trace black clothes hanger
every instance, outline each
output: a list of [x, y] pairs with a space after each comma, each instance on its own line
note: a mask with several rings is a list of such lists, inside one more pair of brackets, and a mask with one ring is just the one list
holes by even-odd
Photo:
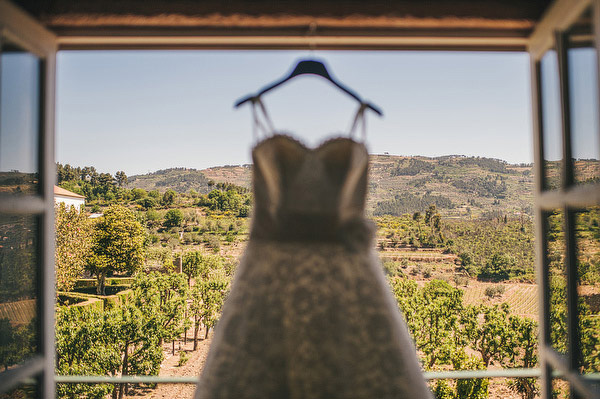
[[286, 77], [264, 88], [256, 94], [247, 96], [239, 100], [235, 104], [236, 108], [245, 103], [259, 98], [267, 92], [283, 84], [289, 80], [299, 75], [306, 74], [311, 74], [320, 76], [328, 80], [338, 88], [352, 97], [357, 101], [373, 111], [380, 116], [383, 115], [382, 111], [376, 106], [370, 103], [365, 102], [353, 91], [347, 88], [333, 78], [329, 73], [323, 62], [316, 60], [301, 60], [290, 74]]

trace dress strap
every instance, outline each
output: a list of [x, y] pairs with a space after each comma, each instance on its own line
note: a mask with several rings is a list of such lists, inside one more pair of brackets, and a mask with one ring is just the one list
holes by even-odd
[[366, 121], [365, 112], [368, 107], [368, 103], [361, 103], [356, 113], [351, 126], [348, 134], [351, 139], [354, 139], [355, 132], [359, 123], [361, 127], [361, 138], [363, 142], [366, 140]]
[[[264, 138], [272, 136], [275, 132], [274, 126], [262, 101], [261, 100], [260, 95], [251, 99], [253, 122], [253, 137], [257, 142], [261, 139], [259, 136], [259, 130], [262, 131], [262, 135], [264, 135]], [[258, 110], [256, 109], [260, 110], [260, 114], [262, 114], [262, 121]]]
[[[271, 136], [275, 134], [275, 129], [264, 104], [259, 96], [251, 98], [253, 125], [252, 131], [254, 140], [258, 142], [260, 140]], [[364, 143], [366, 139], [366, 121], [365, 112], [368, 107], [368, 103], [361, 103], [353, 119], [348, 135], [352, 139], [354, 139], [355, 133], [359, 124], [361, 131], [361, 139]]]

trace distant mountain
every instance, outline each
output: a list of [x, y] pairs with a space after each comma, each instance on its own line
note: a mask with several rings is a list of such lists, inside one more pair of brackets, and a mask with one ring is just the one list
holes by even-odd
[[[526, 164], [514, 165], [498, 159], [475, 157], [468, 157], [456, 155], [431, 158], [415, 156], [411, 157], [388, 155], [371, 155], [368, 205], [366, 210], [371, 214], [377, 215], [390, 214], [397, 215], [423, 210], [430, 204], [435, 204], [445, 216], [470, 216], [531, 213], [533, 196], [533, 174], [532, 165]], [[148, 174], [129, 177], [129, 186], [152, 190], [164, 191], [169, 188], [179, 192], [186, 192], [192, 189], [205, 194], [210, 190], [209, 181], [225, 182], [251, 188], [251, 165], [233, 166], [229, 165], [201, 170], [178, 168], [163, 170]]]

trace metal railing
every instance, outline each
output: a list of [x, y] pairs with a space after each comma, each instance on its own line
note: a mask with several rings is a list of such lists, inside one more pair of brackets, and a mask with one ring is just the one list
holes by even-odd
[[[126, 376], [122, 377], [114, 376], [96, 376], [74, 375], [55, 375], [55, 382], [61, 384], [76, 384], [87, 383], [91, 384], [102, 383], [114, 384], [125, 383], [152, 383], [175, 384], [197, 384], [199, 377], [178, 377], [144, 376]], [[539, 378], [542, 374], [540, 368], [513, 368], [509, 369], [487, 370], [466, 370], [452, 371], [430, 372], [424, 372], [423, 375], [426, 380], [457, 379], [473, 379], [496, 378]], [[585, 379], [596, 381], [600, 381], [600, 373], [593, 373], [582, 376]], [[560, 377], [560, 373], [554, 373], [553, 377]]]

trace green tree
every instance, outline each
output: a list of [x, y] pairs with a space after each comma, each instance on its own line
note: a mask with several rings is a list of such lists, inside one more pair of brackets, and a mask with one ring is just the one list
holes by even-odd
[[209, 330], [215, 326], [219, 316], [227, 294], [229, 285], [227, 280], [221, 276], [214, 276], [207, 280], [198, 282], [192, 288], [192, 294], [191, 311], [194, 316], [194, 350], [197, 349], [198, 334], [201, 322], [205, 327], [205, 340], [208, 336]]
[[422, 289], [422, 304], [420, 312], [422, 327], [416, 336], [417, 347], [423, 351], [427, 359], [426, 366], [431, 369], [437, 362], [448, 363], [459, 339], [458, 335], [458, 322], [463, 309], [462, 297], [463, 293], [460, 289], [456, 289], [446, 282], [441, 280], [433, 280]]
[[36, 319], [32, 319], [28, 324], [13, 324], [7, 317], [0, 319], [0, 367], [6, 370], [11, 366], [18, 364], [36, 352], [37, 342], [37, 338], [35, 333], [37, 325]]
[[188, 286], [191, 286], [191, 279], [199, 276], [202, 272], [208, 265], [200, 251], [194, 251], [190, 252], [187, 252], [183, 257], [182, 269], [183, 273], [187, 275], [188, 281]]
[[95, 223], [92, 238], [92, 251], [87, 263], [87, 269], [98, 277], [97, 294], [104, 295], [105, 290], [105, 280], [108, 272], [119, 272], [134, 273], [142, 267], [144, 259], [144, 244], [146, 236], [146, 232], [133, 213], [123, 206], [113, 206], [104, 212], [104, 216]]
[[184, 217], [183, 212], [179, 209], [170, 209], [165, 215], [165, 225], [168, 227], [177, 227], [182, 225]]
[[115, 178], [119, 187], [123, 187], [128, 181], [128, 179], [124, 171], [118, 171], [115, 176]]
[[[142, 303], [143, 299], [138, 297], [139, 293], [135, 292], [133, 301], [128, 301], [114, 309], [106, 323], [105, 333], [114, 338], [119, 360], [118, 369], [123, 377], [131, 374], [138, 375], [158, 375], [163, 357], [160, 333], [162, 329], [161, 322], [164, 315], [160, 313], [153, 303]], [[120, 384], [118, 391], [118, 398], [121, 399], [127, 392], [127, 384]]]
[[426, 225], [431, 225], [432, 223], [432, 218], [437, 212], [436, 206], [435, 204], [431, 204], [426, 211], [424, 221]]
[[162, 200], [163, 204], [168, 206], [169, 205], [173, 204], [177, 195], [178, 194], [174, 191], [169, 189], [163, 195]]
[[84, 269], [89, 255], [92, 241], [91, 236], [91, 226], [84, 214], [80, 212], [74, 207], [70, 207], [66, 208], [64, 203], [55, 206], [55, 266], [57, 291], [70, 291], [73, 287], [76, 279], [80, 276]]
[[483, 305], [475, 306], [470, 306], [461, 316], [461, 323], [464, 327], [464, 332], [469, 340], [469, 346], [480, 353], [484, 365], [487, 369], [493, 359], [501, 363], [511, 352], [511, 348], [507, 346], [509, 335], [511, 331], [510, 313], [508, 304], [505, 303], [501, 305], [487, 306]]
[[[537, 323], [533, 320], [516, 316], [510, 316], [510, 333], [506, 341], [505, 346], [509, 355], [502, 363], [504, 367], [521, 368], [535, 368], [538, 364], [537, 348], [538, 344], [537, 332], [538, 328]], [[517, 378], [508, 382], [508, 387], [520, 394], [523, 399], [533, 399], [539, 396], [539, 388], [535, 378]]]
[[188, 296], [188, 287], [184, 277], [180, 274], [164, 274], [156, 272], [147, 274], [139, 273], [131, 287], [134, 291], [134, 299], [135, 303], [147, 317], [155, 317], [158, 328], [155, 334], [162, 344], [163, 341], [173, 340], [181, 334], [184, 330], [184, 317], [186, 304], [186, 300]]
[[456, 394], [454, 389], [450, 385], [447, 380], [437, 380], [434, 385], [432, 390], [435, 398], [438, 399], [455, 399]]
[[201, 282], [199, 285], [203, 306], [201, 314], [201, 320], [205, 327], [205, 340], [208, 336], [209, 330], [215, 326], [217, 322], [228, 291], [228, 281], [222, 278], [214, 278], [210, 280]]
[[[60, 307], [56, 313], [56, 374], [61, 375], [116, 375], [121, 361], [117, 339], [121, 338], [108, 333], [115, 332], [108, 327], [114, 323], [116, 314], [115, 310], [106, 312], [80, 307]], [[56, 388], [57, 397], [73, 399], [82, 397], [98, 399], [102, 399], [115, 388], [111, 385], [105, 384], [58, 384]]]
[[[486, 399], [488, 395], [489, 380], [486, 378], [482, 378], [478, 379], [460, 379], [456, 380], [456, 393], [455, 397], [458, 399]], [[465, 351], [462, 350], [455, 353], [452, 360], [454, 370], [485, 370], [486, 367], [480, 358], [466, 355]]]
[[485, 265], [481, 270], [479, 276], [485, 278], [489, 278], [495, 280], [505, 280], [509, 278], [513, 269], [516, 263], [514, 257], [507, 254], [500, 253], [496, 252], [488, 260]]
[[413, 215], [413, 220], [418, 223], [417, 224], [419, 233], [419, 238], [421, 235], [421, 231], [420, 222], [422, 218], [422, 216], [420, 212], [414, 212]]
[[409, 327], [418, 350], [422, 351], [425, 357], [425, 365], [428, 370], [439, 363], [448, 364], [457, 348], [464, 344], [459, 327], [460, 317], [463, 311], [462, 291], [441, 280], [434, 280], [430, 282], [423, 288], [419, 289], [415, 282], [407, 279], [394, 279], [392, 283], [392, 289]]
[[133, 188], [130, 192], [134, 200], [139, 200], [147, 197], [148, 195], [147, 191], [143, 189], [137, 188]]
[[145, 197], [147, 198], [143, 198], [137, 201], [137, 204], [147, 210], [155, 207], [156, 203], [155, 199], [151, 197]]

